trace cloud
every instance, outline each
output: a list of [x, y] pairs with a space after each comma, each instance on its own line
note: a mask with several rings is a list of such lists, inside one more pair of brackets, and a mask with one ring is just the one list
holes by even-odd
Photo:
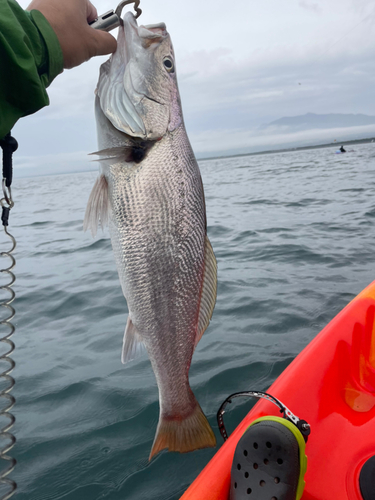
[[358, 14], [361, 16], [362, 20], [367, 22], [375, 17], [375, 9], [374, 4], [372, 0], [352, 0], [351, 3], [351, 8], [355, 11], [358, 16]]
[[[375, 115], [375, 102], [373, 98], [375, 82], [372, 63], [375, 57], [375, 45], [360, 50], [354, 46], [351, 52], [336, 47], [331, 53], [325, 53], [317, 63], [315, 50], [301, 48], [293, 52], [282, 46], [255, 52], [249, 57], [239, 60], [233, 57], [232, 51], [218, 49], [213, 51], [203, 50], [187, 53], [178, 62], [178, 76], [186, 126], [196, 152], [213, 151], [215, 147], [225, 150], [236, 147], [247, 146], [257, 126], [270, 122], [284, 116], [304, 114], [308, 112], [324, 113], [361, 113]], [[73, 79], [65, 87], [65, 80], [57, 81], [51, 96], [53, 104], [35, 116], [22, 119], [13, 131], [20, 144], [19, 155], [35, 155], [42, 159], [44, 155], [60, 155], [56, 166], [60, 171], [62, 163], [63, 153], [82, 150], [87, 154], [97, 149], [93, 100], [94, 79], [88, 73], [66, 74]], [[255, 134], [257, 145], [267, 145], [267, 141]], [[82, 86], [75, 89], [72, 81], [82, 79]], [[285, 140], [274, 137], [272, 142]]]
[[299, 2], [299, 6], [304, 9], [311, 11], [318, 14], [322, 12], [322, 10], [320, 6], [316, 3], [308, 2], [304, 0], [300, 0]]
[[[274, 120], [283, 116], [303, 114], [309, 112], [322, 113], [356, 113], [375, 114], [375, 103], [373, 98], [374, 78], [372, 62], [375, 56], [374, 46], [362, 53], [354, 48], [352, 52], [338, 51], [341, 57], [337, 57], [334, 53], [325, 53], [316, 64], [316, 53], [312, 51], [288, 54], [288, 49], [282, 57], [283, 48], [281, 47], [271, 54], [257, 54], [242, 61], [234, 61], [229, 54], [224, 59], [212, 54], [189, 55], [190, 60], [184, 61], [184, 68], [190, 74], [189, 78], [179, 80], [185, 118], [189, 132], [211, 130], [215, 127], [220, 128], [235, 128], [250, 127]], [[199, 71], [192, 75], [191, 61], [197, 58], [210, 59], [219, 62], [211, 69]]]
[[[281, 2], [277, 0], [256, 3], [240, 0], [236, 3], [235, 15], [228, 3], [208, 0], [203, 4], [195, 0], [182, 8], [173, 0], [161, 0], [157, 5], [151, 0], [142, 0], [143, 13], [140, 22], [145, 24], [165, 20], [172, 37], [177, 59], [177, 71], [186, 125], [195, 148], [204, 143], [204, 133], [210, 144], [221, 144], [221, 138], [231, 137], [230, 144], [242, 137], [246, 145], [250, 136], [258, 126], [284, 116], [308, 113], [362, 113], [375, 115], [374, 84], [375, 33], [368, 21], [358, 24], [375, 10], [370, 0], [333, 0], [324, 3], [320, 0], [300, 0], [296, 2]], [[35, 115], [21, 120], [14, 130], [20, 144], [18, 155], [59, 155], [76, 151], [90, 152], [96, 149], [95, 120], [93, 110], [95, 89], [100, 65], [107, 57], [93, 60], [58, 77], [48, 90], [52, 105]], [[95, 4], [101, 13], [114, 6], [107, 0], [97, 0]], [[29, 0], [21, 0], [26, 5]]]

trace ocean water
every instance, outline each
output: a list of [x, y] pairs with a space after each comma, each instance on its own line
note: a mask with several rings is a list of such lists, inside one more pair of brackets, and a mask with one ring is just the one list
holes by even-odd
[[[158, 393], [155, 379], [147, 355], [122, 366], [120, 356], [127, 310], [118, 279], [108, 233], [101, 231], [95, 240], [81, 229], [86, 202], [97, 174], [93, 172], [54, 176], [19, 179], [15, 170], [14, 195], [16, 203], [10, 218], [10, 230], [17, 239], [15, 344], [15, 432], [17, 443], [13, 451], [18, 463], [12, 476], [18, 483], [17, 500], [177, 500], [216, 451], [211, 449], [182, 454], [162, 452], [149, 464], [148, 458], [158, 419]], [[218, 262], [218, 297], [213, 319], [195, 352], [190, 373], [191, 385], [216, 434], [219, 446], [223, 443], [216, 425], [216, 413], [223, 400], [232, 392], [250, 389], [265, 390], [317, 333], [359, 292], [375, 278], [375, 144], [355, 146], [355, 152], [335, 156], [333, 148], [201, 161], [200, 166], [205, 188], [209, 234]], [[235, 404], [226, 419], [230, 431], [252, 407], [251, 400]], [[0, 245], [5, 248], [5, 238], [1, 236]]]

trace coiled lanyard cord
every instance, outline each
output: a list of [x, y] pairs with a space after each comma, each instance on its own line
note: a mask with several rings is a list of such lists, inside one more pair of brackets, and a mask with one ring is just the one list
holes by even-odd
[[225, 409], [228, 404], [231, 404], [233, 399], [240, 397], [254, 397], [260, 399], [264, 399], [276, 405], [279, 409], [285, 419], [293, 423], [300, 431], [306, 441], [311, 431], [310, 426], [306, 421], [301, 419], [292, 413], [283, 403], [273, 396], [271, 394], [260, 391], [245, 391], [232, 394], [223, 402], [217, 413], [217, 418], [219, 429], [224, 441], [228, 440], [228, 436], [224, 422], [223, 417], [225, 413]]
[[0, 356], [0, 361], [5, 362], [7, 366], [0, 375], [0, 381], [2, 381], [0, 393], [0, 416], [1, 420], [7, 419], [5, 423], [1, 422], [0, 427], [0, 458], [6, 461], [6, 466], [0, 470], [0, 485], [8, 490], [0, 496], [0, 500], [7, 500], [15, 493], [17, 486], [15, 482], [7, 477], [14, 469], [16, 464], [16, 460], [8, 455], [9, 452], [13, 447], [16, 441], [15, 437], [10, 431], [14, 424], [15, 418], [10, 412], [15, 403], [15, 398], [10, 393], [14, 386], [15, 380], [10, 375], [16, 364], [10, 356], [16, 347], [10, 338], [16, 329], [11, 322], [15, 314], [15, 310], [11, 304], [15, 298], [15, 294], [12, 287], [15, 281], [15, 276], [12, 271], [15, 265], [15, 259], [12, 254], [16, 246], [15, 238], [8, 231], [9, 212], [14, 205], [11, 194], [12, 172], [12, 157], [13, 153], [18, 147], [17, 141], [9, 133], [0, 142], [0, 146], [3, 151], [3, 177], [2, 182], [3, 196], [0, 200], [0, 204], [2, 208], [1, 220], [4, 228], [5, 234], [10, 238], [12, 245], [9, 251], [0, 252], [0, 256], [10, 258], [10, 262], [8, 267], [0, 270], [0, 273], [9, 277], [9, 281], [7, 284], [0, 286], [0, 289], [8, 293], [9, 297], [0, 301], [0, 307], [5, 308], [8, 314], [6, 318], [0, 321], [0, 325], [7, 327], [9, 331], [4, 333], [1, 331], [0, 343], [4, 344], [8, 347], [8, 351]]

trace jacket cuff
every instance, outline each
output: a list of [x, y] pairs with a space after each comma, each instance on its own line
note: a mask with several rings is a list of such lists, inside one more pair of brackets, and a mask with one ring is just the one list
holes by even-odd
[[45, 55], [44, 59], [45, 63], [41, 69], [42, 73], [40, 76], [44, 79], [45, 87], [49, 86], [57, 75], [63, 72], [63, 56], [60, 44], [56, 34], [47, 20], [41, 12], [37, 10], [30, 10], [30, 17], [37, 28], [45, 44]]

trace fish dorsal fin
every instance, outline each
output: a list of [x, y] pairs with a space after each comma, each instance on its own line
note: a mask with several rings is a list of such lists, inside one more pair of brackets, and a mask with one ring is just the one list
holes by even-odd
[[143, 353], [145, 348], [143, 343], [136, 328], [133, 323], [129, 315], [128, 317], [124, 335], [123, 346], [121, 358], [121, 362], [124, 364], [131, 360], [136, 358]]
[[195, 342], [196, 347], [208, 325], [212, 316], [216, 300], [217, 288], [217, 263], [210, 241], [206, 235], [205, 246], [205, 250], [204, 271], [199, 312], [197, 330]]
[[97, 179], [91, 192], [86, 209], [83, 227], [85, 231], [90, 229], [93, 236], [95, 236], [100, 222], [102, 228], [108, 223], [109, 209], [108, 183], [104, 175], [100, 175]]

